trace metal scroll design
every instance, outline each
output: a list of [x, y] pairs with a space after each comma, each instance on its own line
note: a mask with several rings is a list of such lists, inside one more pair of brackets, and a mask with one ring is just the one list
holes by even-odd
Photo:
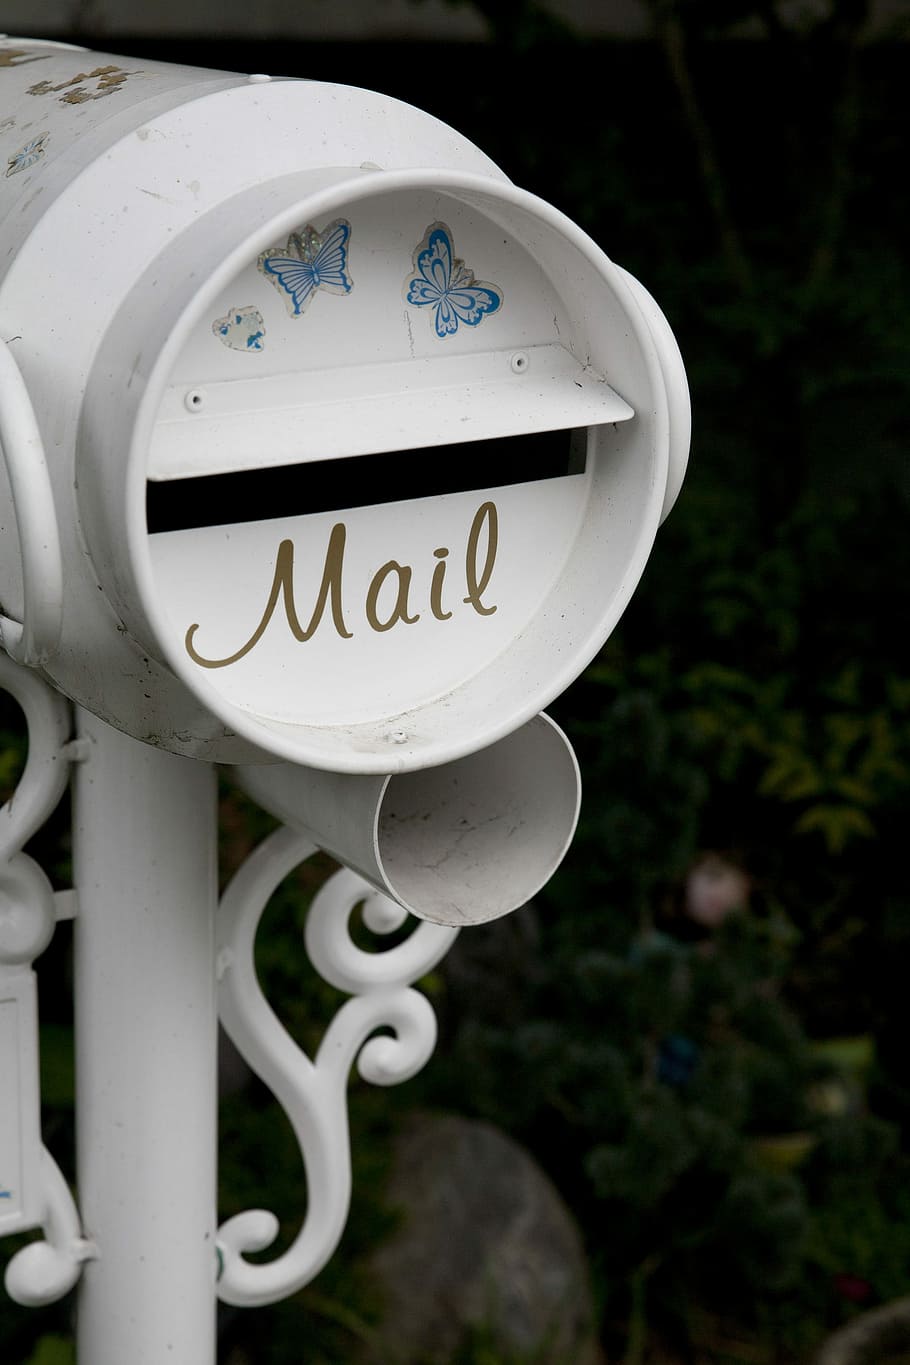
[[[0, 652], [0, 686], [14, 697], [25, 714], [28, 731], [28, 753], [24, 771], [13, 795], [0, 810], [0, 973], [29, 972], [33, 960], [48, 946], [56, 923], [54, 893], [44, 871], [22, 849], [56, 808], [69, 776], [71, 717], [67, 703], [32, 671]], [[52, 1155], [42, 1146], [40, 1163], [41, 1219], [44, 1239], [30, 1243], [11, 1257], [4, 1280], [10, 1297], [27, 1307], [49, 1304], [66, 1294], [78, 1281], [83, 1262], [94, 1254], [91, 1245], [82, 1238], [79, 1216], [70, 1190]]]
[[97, 1256], [96, 1246], [83, 1237], [78, 1211], [68, 1184], [54, 1159], [46, 1147], [42, 1147], [42, 1170], [44, 1201], [43, 1240], [33, 1242], [20, 1250], [10, 1261], [6, 1271], [5, 1284], [10, 1297], [23, 1306], [38, 1307], [53, 1303], [68, 1293], [78, 1282], [84, 1262]]
[[[305, 1167], [308, 1195], [306, 1216], [293, 1245], [270, 1263], [251, 1263], [243, 1253], [263, 1250], [275, 1240], [279, 1224], [273, 1212], [252, 1209], [231, 1218], [219, 1228], [219, 1298], [232, 1305], [251, 1306], [274, 1302], [293, 1293], [312, 1280], [332, 1255], [345, 1226], [351, 1197], [351, 1163], [346, 1098], [347, 1078], [355, 1060], [360, 1076], [373, 1084], [392, 1085], [414, 1076], [431, 1056], [436, 1040], [436, 1018], [428, 1001], [411, 986], [444, 956], [459, 931], [422, 922], [406, 940], [385, 952], [369, 953], [357, 947], [347, 930], [353, 909], [362, 903], [364, 923], [376, 934], [392, 933], [406, 921], [407, 913], [348, 869], [334, 874], [315, 897], [306, 923], [305, 942], [312, 965], [327, 982], [350, 994], [327, 1029], [313, 1061], [300, 1050], [274, 1015], [256, 979], [253, 952], [258, 923], [270, 897], [285, 876], [317, 850], [310, 840], [289, 828], [280, 828], [259, 845], [224, 892], [219, 915], [219, 1012], [224, 1027], [246, 1060], [272, 1090], [293, 1125]], [[395, 1035], [369, 1036], [379, 1028], [390, 1028]]]

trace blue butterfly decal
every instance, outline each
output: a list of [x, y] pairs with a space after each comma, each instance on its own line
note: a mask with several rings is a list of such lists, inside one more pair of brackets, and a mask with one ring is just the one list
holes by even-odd
[[46, 147], [50, 134], [46, 131], [33, 139], [8, 159], [8, 164], [5, 176], [10, 176], [28, 169], [39, 161], [46, 151]]
[[406, 303], [415, 306], [435, 309], [435, 332], [442, 339], [456, 333], [460, 323], [476, 327], [484, 317], [498, 311], [503, 301], [502, 291], [485, 281], [475, 281], [473, 273], [455, 256], [451, 231], [444, 223], [438, 222], [429, 226], [413, 257], [415, 273], [406, 280]]
[[351, 228], [348, 220], [336, 219], [321, 234], [310, 223], [289, 236], [286, 250], [272, 249], [260, 254], [258, 267], [282, 294], [291, 316], [300, 316], [305, 312], [316, 292], [321, 289], [334, 294], [349, 294], [353, 286], [348, 272], [347, 251]]

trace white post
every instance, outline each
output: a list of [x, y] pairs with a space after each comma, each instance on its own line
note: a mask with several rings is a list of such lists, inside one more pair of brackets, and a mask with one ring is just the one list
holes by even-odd
[[77, 1359], [84, 1365], [215, 1365], [216, 1021], [213, 940], [217, 898], [215, 774], [211, 764], [176, 757], [135, 740], [80, 711], [79, 734], [87, 740], [85, 761], [76, 764], [74, 795], [74, 878], [78, 896], [75, 960], [78, 1186], [84, 1228], [98, 1249], [98, 1259], [85, 1267], [78, 1298]]

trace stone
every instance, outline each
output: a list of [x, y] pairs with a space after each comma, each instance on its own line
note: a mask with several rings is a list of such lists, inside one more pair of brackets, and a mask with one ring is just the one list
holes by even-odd
[[818, 1351], [814, 1365], [910, 1365], [910, 1297], [903, 1297], [861, 1314], [831, 1335]]
[[535, 1365], [602, 1365], [603, 1358], [597, 1345], [588, 1269], [578, 1228], [553, 1184], [523, 1147], [489, 1124], [460, 1117], [419, 1115], [410, 1120], [396, 1143], [387, 1199], [402, 1214], [399, 1229], [370, 1257], [369, 1266], [385, 1309], [376, 1340], [362, 1357], [363, 1365], [443, 1365], [451, 1359], [472, 1328], [485, 1331], [508, 1360], [532, 1360]]

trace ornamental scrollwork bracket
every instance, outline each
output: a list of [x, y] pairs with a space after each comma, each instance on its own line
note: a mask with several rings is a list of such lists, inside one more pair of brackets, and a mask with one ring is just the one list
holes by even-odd
[[[306, 1215], [296, 1239], [285, 1252], [269, 1263], [250, 1263], [244, 1253], [265, 1250], [277, 1236], [278, 1220], [269, 1210], [250, 1210], [230, 1218], [219, 1230], [219, 1298], [232, 1305], [251, 1306], [274, 1302], [293, 1293], [311, 1281], [332, 1255], [346, 1223], [351, 1195], [351, 1166], [346, 1097], [347, 1077], [355, 1061], [361, 1077], [374, 1084], [392, 1085], [413, 1077], [431, 1056], [437, 1038], [433, 1007], [412, 985], [442, 959], [459, 931], [422, 922], [405, 941], [384, 952], [369, 953], [351, 939], [348, 921], [358, 905], [368, 928], [379, 935], [394, 932], [404, 924], [408, 913], [353, 872], [343, 869], [332, 876], [315, 896], [306, 922], [305, 943], [311, 963], [323, 979], [350, 996], [329, 1025], [313, 1060], [306, 1056], [277, 1020], [257, 981], [253, 958], [256, 930], [268, 900], [284, 878], [317, 850], [310, 839], [284, 826], [266, 838], [242, 866], [223, 895], [219, 915], [217, 967], [220, 1019], [234, 1044], [284, 1108], [300, 1146], [308, 1190]], [[391, 1029], [393, 1035], [371, 1036], [378, 1028]]]
[[48, 945], [54, 933], [59, 902], [44, 871], [22, 849], [53, 812], [67, 784], [70, 763], [79, 753], [70, 737], [72, 721], [69, 705], [30, 668], [24, 667], [0, 651], [0, 686], [14, 697], [26, 717], [29, 749], [24, 769], [14, 793], [0, 810], [0, 1071], [6, 1075], [0, 1131], [0, 1236], [42, 1229], [44, 1239], [31, 1242], [11, 1257], [4, 1280], [10, 1297], [25, 1306], [41, 1306], [61, 1298], [77, 1283], [83, 1263], [94, 1255], [94, 1248], [82, 1235], [79, 1217], [69, 1186], [41, 1140], [39, 1096], [37, 986], [32, 963]]

